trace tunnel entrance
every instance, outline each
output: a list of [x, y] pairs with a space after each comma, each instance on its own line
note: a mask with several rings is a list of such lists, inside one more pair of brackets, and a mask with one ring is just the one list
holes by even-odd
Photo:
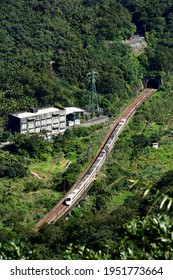
[[151, 80], [150, 78], [147, 82], [147, 88], [152, 88], [159, 89], [160, 85], [157, 79], [153, 78]]
[[156, 75], [158, 76], [144, 76], [144, 78], [143, 82], [144, 88], [150, 88], [159, 89], [163, 83], [162, 79], [160, 75]]

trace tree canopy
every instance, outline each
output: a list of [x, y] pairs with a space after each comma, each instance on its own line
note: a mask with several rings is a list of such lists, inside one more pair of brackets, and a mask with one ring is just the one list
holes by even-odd
[[[43, 0], [17, 1], [7, 0], [1, 1], [0, 26], [0, 142], [7, 141], [13, 142], [0, 150], [0, 259], [173, 259], [172, 186], [173, 177], [172, 168], [172, 107], [173, 97], [172, 93], [173, 83], [172, 74], [173, 66], [173, 5], [172, 1], [150, 0]], [[96, 87], [99, 97], [100, 106], [106, 114], [116, 117], [141, 88], [141, 84], [144, 76], [160, 76], [164, 82], [161, 89], [142, 105], [119, 138], [108, 160], [101, 170], [90, 191], [81, 202], [79, 207], [75, 207], [67, 220], [62, 219], [53, 225], [45, 225], [37, 232], [33, 232], [34, 224], [49, 211], [52, 207], [74, 183], [94, 155], [108, 129], [108, 126], [98, 125], [87, 128], [81, 127], [66, 131], [63, 135], [54, 135], [52, 143], [45, 140], [44, 133], [35, 135], [24, 135], [7, 133], [8, 114], [34, 107], [49, 106], [49, 105], [85, 107], [89, 101], [88, 81], [87, 74], [93, 69], [98, 72]], [[138, 55], [134, 53], [132, 48], [123, 42], [136, 34], [144, 35], [147, 45]], [[157, 150], [152, 147], [152, 143], [157, 141], [160, 145]]]

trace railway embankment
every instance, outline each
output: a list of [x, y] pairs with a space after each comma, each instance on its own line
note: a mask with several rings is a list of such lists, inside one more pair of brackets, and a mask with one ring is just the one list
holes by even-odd
[[[123, 128], [128, 122], [133, 115], [134, 115], [136, 111], [145, 100], [157, 90], [149, 88], [142, 91], [124, 111], [120, 115], [113, 124], [104, 139], [94, 158], [88, 167], [84, 172], [76, 183], [72, 187], [62, 199], [56, 204], [54, 208], [43, 217], [37, 224], [35, 228], [36, 230], [40, 227], [45, 223], [54, 223], [60, 218], [68, 214], [75, 205], [80, 201], [82, 197], [90, 188], [93, 181], [97, 175], [101, 167], [106, 159], [104, 156], [104, 160], [100, 160], [100, 157], [103, 152], [108, 156], [114, 145], [118, 139], [119, 135]], [[65, 203], [69, 199], [72, 201], [69, 203]]]

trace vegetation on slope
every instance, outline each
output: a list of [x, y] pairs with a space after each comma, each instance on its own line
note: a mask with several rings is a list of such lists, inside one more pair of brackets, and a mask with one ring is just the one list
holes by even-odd
[[[16, 2], [8, 0], [1, 3], [1, 21], [0, 34], [2, 41], [0, 48], [0, 140], [12, 140], [13, 144], [7, 149], [0, 151], [0, 195], [1, 199], [0, 222], [0, 257], [4, 259], [126, 259], [173, 259], [172, 220], [172, 144], [172, 104], [173, 100], [172, 93], [173, 82], [172, 77], [172, 2], [154, 1], [135, 1], [93, 0], [77, 0], [25, 1], [21, 0]], [[109, 114], [116, 116], [128, 100], [136, 94], [132, 91], [141, 83], [143, 75], [161, 74], [164, 82], [162, 89], [145, 102], [121, 135], [117, 144], [85, 199], [79, 208], [75, 208], [68, 220], [60, 220], [56, 225], [45, 225], [36, 233], [32, 231], [34, 225], [70, 187], [91, 159], [88, 150], [91, 146], [91, 156], [93, 156], [108, 128], [99, 126], [88, 128], [78, 128], [55, 137], [52, 143], [44, 140], [44, 135], [12, 135], [6, 131], [8, 113], [27, 109], [31, 106], [40, 106], [58, 104], [65, 106], [72, 105], [83, 107], [88, 105], [87, 72], [95, 68], [99, 73], [97, 85], [101, 107]], [[147, 48], [136, 58], [129, 46], [123, 45], [123, 40], [134, 35], [135, 30], [146, 36]], [[157, 150], [152, 147], [152, 142], [160, 142]], [[71, 160], [68, 170], [64, 166]]]
[[131, 22], [131, 16], [128, 12], [122, 5], [110, 0], [89, 5], [80, 0], [74, 1], [70, 0], [64, 1], [27, 1], [20, 0], [15, 3], [12, 1], [6, 1], [1, 3], [1, 27], [0, 31], [2, 40], [0, 52], [0, 96], [1, 108], [0, 117], [7, 122], [7, 117], [8, 113], [27, 109], [31, 106], [40, 106], [53, 104], [56, 102], [64, 106], [73, 105], [80, 106], [84, 106], [88, 104], [87, 79], [87, 73], [93, 68], [99, 72], [98, 87], [98, 92], [103, 96], [102, 105], [106, 110], [109, 110], [108, 103], [114, 99], [116, 95], [122, 95], [122, 100], [130, 93], [129, 86], [140, 82], [141, 74], [141, 70], [138, 61], [130, 52], [127, 46], [123, 46], [121, 39], [129, 37], [133, 34], [135, 27]]

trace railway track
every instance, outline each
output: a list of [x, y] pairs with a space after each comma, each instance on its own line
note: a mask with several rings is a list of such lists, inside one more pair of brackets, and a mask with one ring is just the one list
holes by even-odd
[[133, 115], [141, 104], [152, 94], [157, 90], [155, 89], [147, 88], [141, 92], [141, 94], [137, 96], [129, 106], [123, 111], [112, 125], [107, 134], [103, 140], [101, 145], [98, 150], [94, 158], [88, 167], [80, 177], [78, 180], [66, 194], [35, 226], [35, 230], [38, 230], [43, 224], [48, 223], [55, 223], [58, 219], [67, 215], [75, 205], [77, 205], [82, 198], [89, 190], [93, 181], [97, 175], [100, 169], [117, 140], [121, 131], [128, 122]]

